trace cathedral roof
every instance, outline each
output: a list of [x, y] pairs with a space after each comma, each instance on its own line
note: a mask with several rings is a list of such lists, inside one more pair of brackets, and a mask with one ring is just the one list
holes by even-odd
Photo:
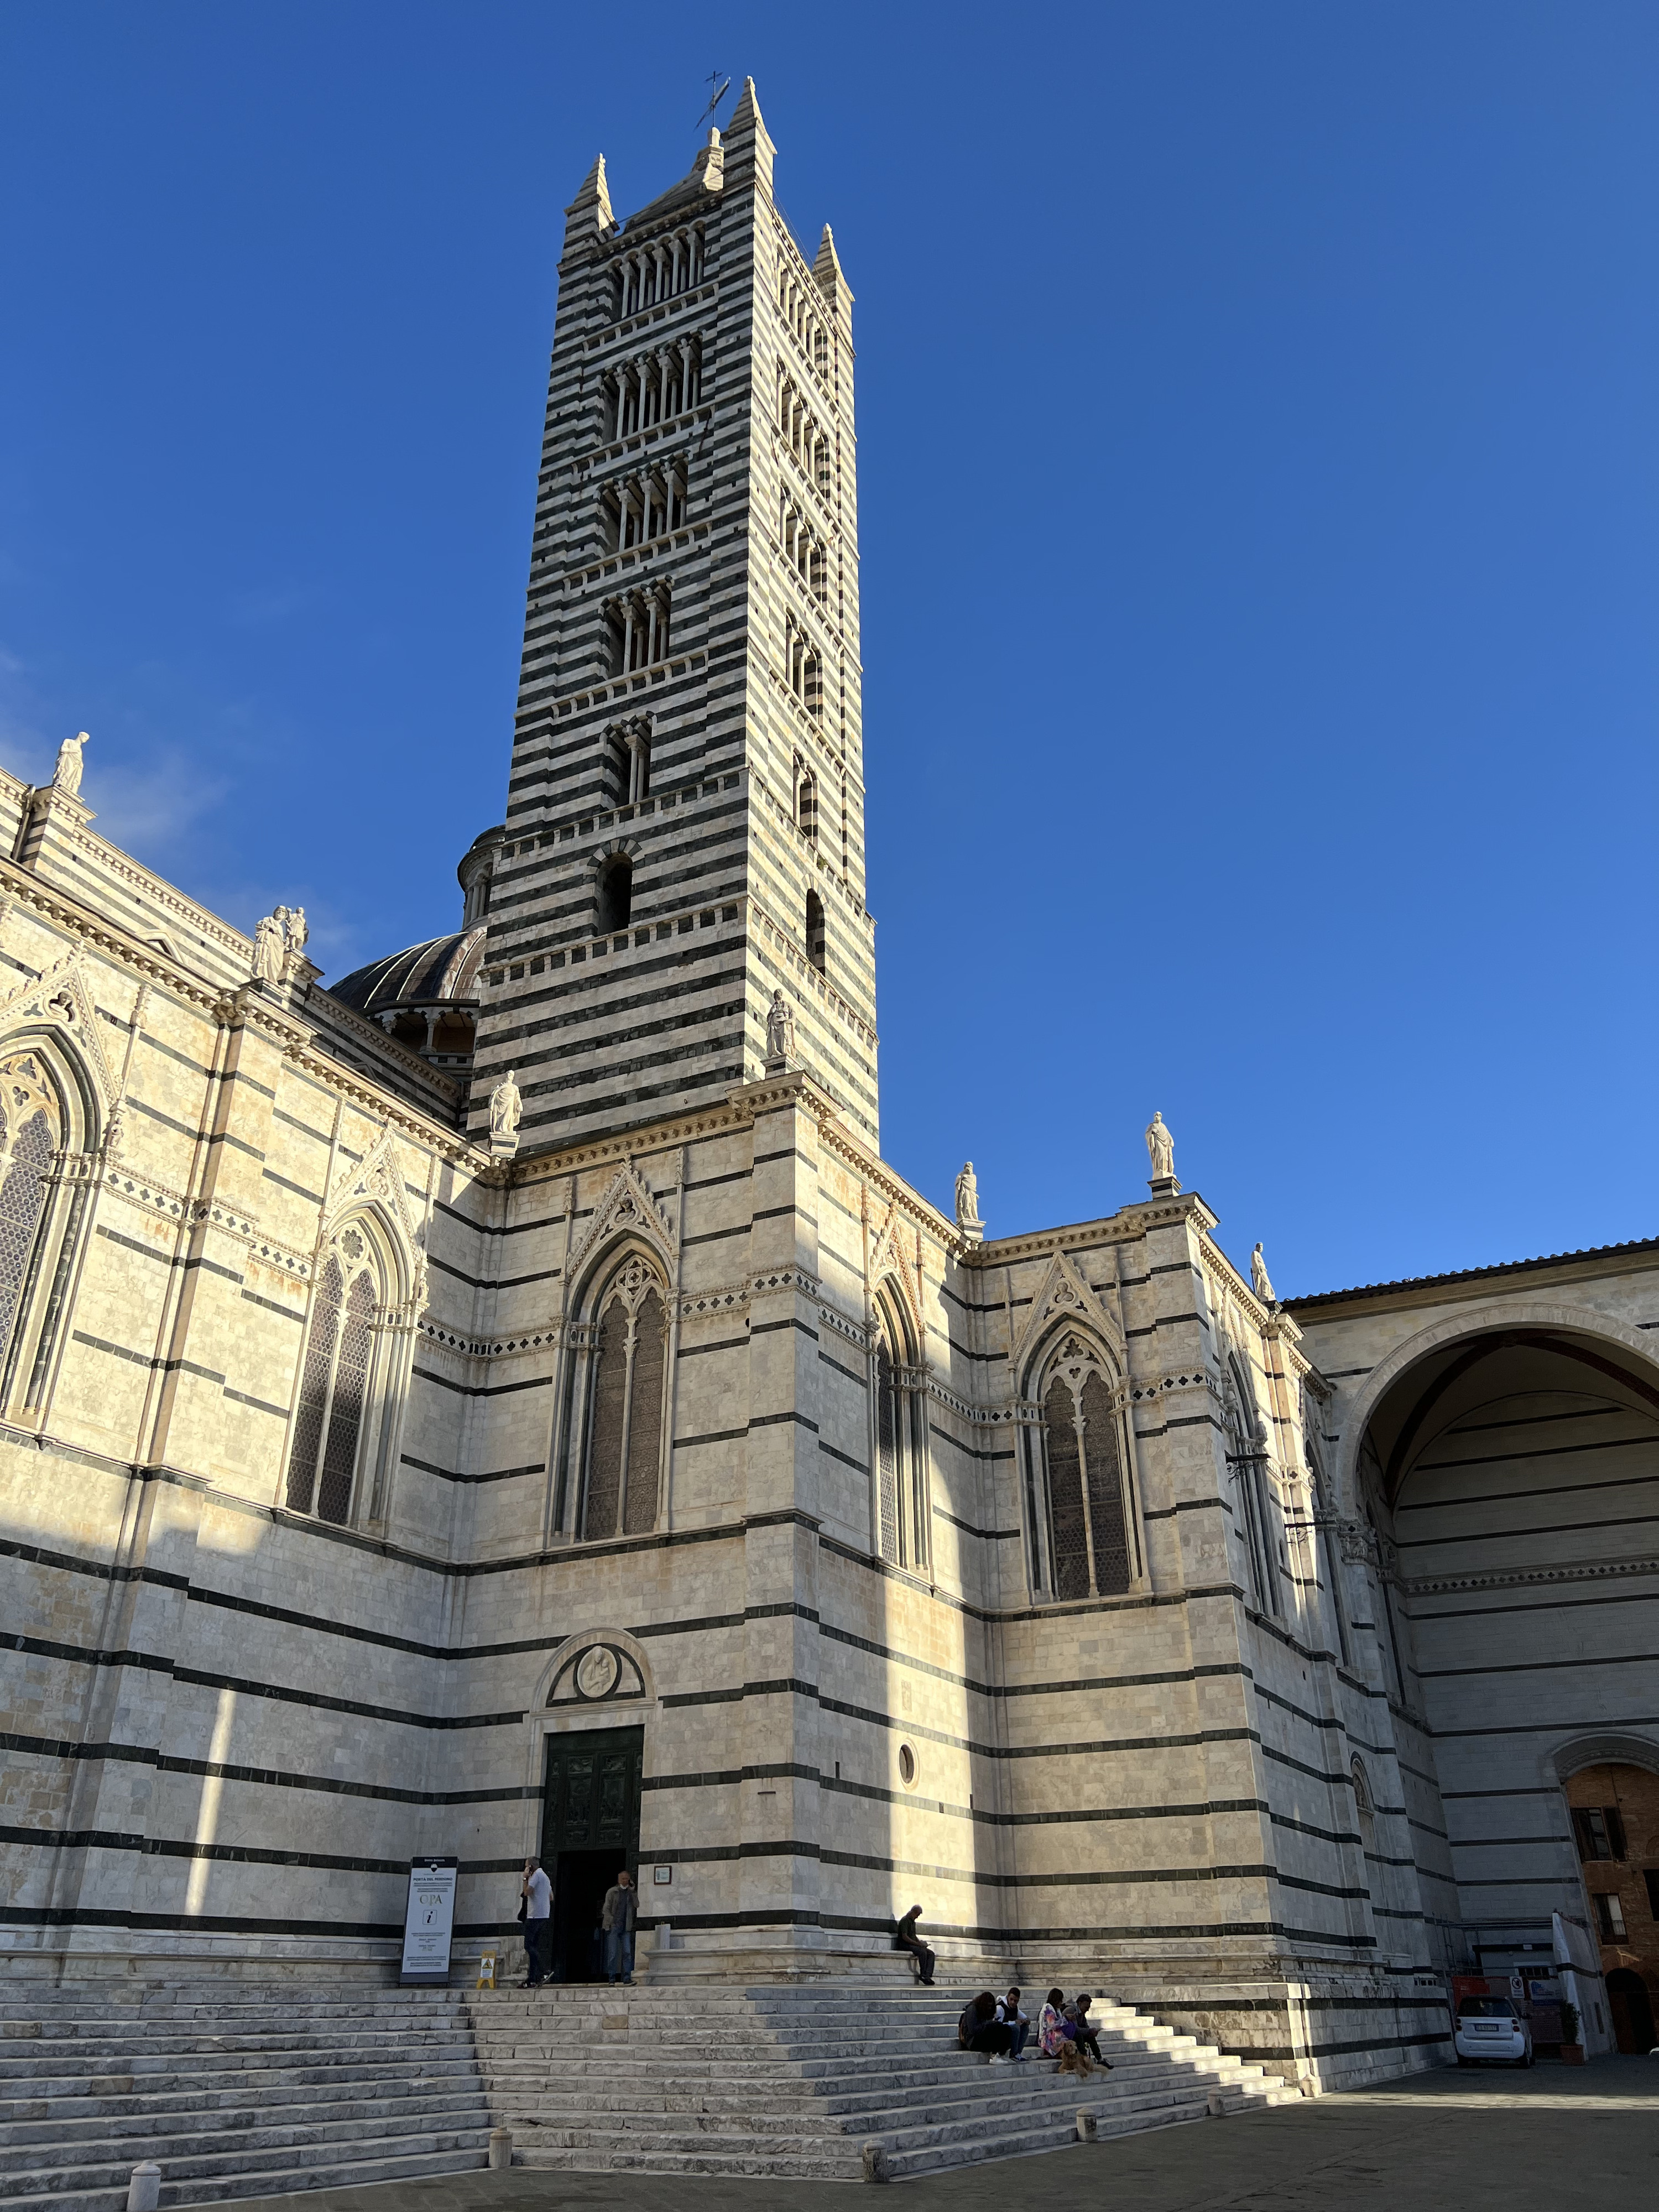
[[327, 987], [331, 995], [362, 1013], [373, 1016], [390, 1008], [441, 1002], [476, 1002], [485, 933], [483, 925], [477, 926], [406, 949], [369, 963]]

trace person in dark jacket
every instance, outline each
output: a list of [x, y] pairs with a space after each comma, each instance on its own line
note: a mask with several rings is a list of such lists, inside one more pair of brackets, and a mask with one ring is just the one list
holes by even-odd
[[1090, 1993], [1080, 1993], [1067, 2009], [1073, 2018], [1075, 2026], [1075, 2040], [1079, 2047], [1089, 2051], [1097, 2063], [1111, 2071], [1110, 2063], [1103, 2059], [1095, 2024], [1088, 2014], [1091, 2000]]
[[997, 2018], [997, 2001], [992, 1993], [985, 1990], [969, 2001], [960, 2017], [958, 2026], [958, 2046], [963, 2049], [984, 2053], [993, 2063], [1008, 2059], [1014, 2045], [1013, 2030]]
[[915, 1961], [917, 1979], [921, 1986], [932, 1986], [936, 1960], [934, 1952], [918, 1937], [917, 1928], [922, 1908], [918, 1905], [911, 1907], [896, 1923], [896, 1947], [909, 1952]]

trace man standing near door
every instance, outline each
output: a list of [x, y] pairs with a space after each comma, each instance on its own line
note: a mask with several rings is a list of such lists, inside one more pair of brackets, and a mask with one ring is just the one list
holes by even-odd
[[547, 1972], [550, 1950], [551, 1884], [538, 1857], [526, 1860], [521, 1887], [527, 1973], [523, 1987], [534, 1987], [542, 1982]]
[[620, 1971], [623, 1982], [632, 1984], [635, 1930], [637, 1911], [637, 1895], [628, 1868], [620, 1869], [616, 1882], [606, 1893], [602, 1911], [602, 1926], [605, 1932], [605, 1966], [608, 1980], [614, 1984]]

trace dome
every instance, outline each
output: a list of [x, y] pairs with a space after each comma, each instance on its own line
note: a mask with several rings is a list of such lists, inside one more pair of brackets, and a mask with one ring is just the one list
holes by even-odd
[[482, 923], [397, 952], [364, 966], [327, 987], [331, 996], [380, 1025], [396, 1039], [439, 1065], [453, 1065], [471, 1059], [486, 931]]

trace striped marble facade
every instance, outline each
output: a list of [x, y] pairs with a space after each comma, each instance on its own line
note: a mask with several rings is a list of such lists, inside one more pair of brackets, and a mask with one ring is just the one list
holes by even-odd
[[[866, 908], [851, 305], [828, 228], [810, 267], [772, 199], [773, 149], [751, 91], [684, 180], [623, 224], [613, 219], [601, 160], [568, 210], [551, 362], [505, 843], [496, 870], [471, 1125], [483, 1126], [488, 1091], [510, 1066], [526, 1097], [526, 1143], [567, 1143], [715, 1101], [764, 1066], [766, 1006], [778, 987], [794, 1002], [801, 1054], [871, 1141], [878, 1135], [872, 921]], [[620, 863], [630, 880], [626, 921], [606, 921], [605, 878]]]
[[[488, 919], [476, 1068], [411, 1048], [322, 988], [309, 964], [257, 981], [251, 941], [97, 836], [87, 804], [0, 776], [0, 1952], [13, 1972], [383, 1970], [395, 1954], [410, 1856], [456, 1854], [460, 1958], [511, 1935], [519, 1863], [541, 1843], [549, 1754], [588, 1730], [643, 1732], [639, 1833], [653, 1979], [890, 1970], [892, 1916], [914, 1901], [953, 1968], [1108, 1990], [1300, 2078], [1358, 2080], [1445, 2057], [1447, 1974], [1587, 1912], [1563, 1785], [1618, 1760], [1659, 1769], [1651, 1680], [1659, 1244], [1278, 1305], [1232, 1265], [1204, 1200], [1165, 1177], [1079, 1224], [980, 1240], [879, 1158], [871, 920], [865, 908], [850, 298], [827, 232], [809, 264], [772, 198], [772, 150], [749, 86], [729, 130], [677, 187], [619, 226], [599, 165], [568, 212], [507, 820], [462, 861], [468, 927]], [[510, 1066], [526, 1107], [515, 1156], [488, 1145], [487, 1094]], [[765, 1009], [778, 988], [793, 1006], [797, 1064], [766, 1066]]]

